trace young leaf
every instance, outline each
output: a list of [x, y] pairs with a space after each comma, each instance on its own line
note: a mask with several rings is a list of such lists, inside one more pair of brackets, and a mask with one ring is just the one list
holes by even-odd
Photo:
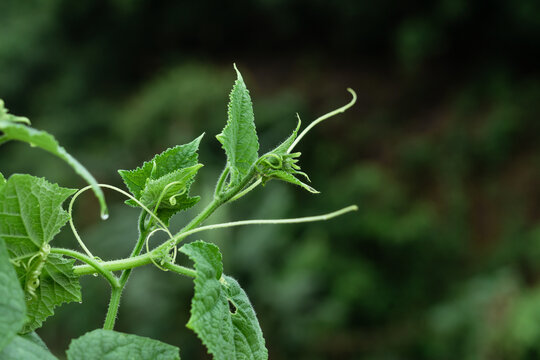
[[228, 120], [225, 127], [220, 134], [216, 136], [226, 153], [230, 170], [230, 185], [234, 186], [247, 174], [250, 168], [258, 158], [259, 143], [254, 122], [254, 117], [251, 99], [248, 91], [240, 73], [236, 67], [237, 78], [230, 95], [230, 101], [228, 105]]
[[0, 137], [0, 144], [12, 140], [16, 140], [28, 143], [33, 147], [38, 147], [53, 154], [68, 163], [74, 170], [78, 174], [86, 181], [90, 184], [100, 203], [101, 211], [103, 216], [107, 214], [107, 209], [103, 193], [96, 180], [85, 167], [81, 164], [62, 147], [52, 135], [44, 131], [37, 130], [23, 124], [31, 125], [28, 119], [14, 116], [7, 113], [7, 109], [4, 108], [4, 103], [0, 99], [0, 131], [2, 134]]
[[201, 163], [187, 168], [179, 169], [157, 179], [149, 179], [144, 189], [141, 193], [140, 201], [147, 207], [154, 207], [159, 201], [159, 206], [164, 208], [171, 209], [176, 207], [177, 203], [177, 197], [184, 195], [187, 197], [186, 188], [188, 188], [197, 172], [203, 165]]
[[260, 327], [254, 311], [246, 294], [235, 279], [222, 274], [223, 270], [220, 252], [216, 245], [198, 241], [184, 245], [180, 251], [186, 254], [194, 261], [197, 274], [195, 281], [195, 293], [192, 301], [191, 316], [187, 325], [190, 329], [194, 330], [216, 360], [243, 359], [263, 360], [268, 358], [268, 354]]
[[129, 359], [146, 360], [180, 360], [179, 351], [177, 347], [163, 343], [159, 341], [148, 338], [107, 330], [99, 329], [90, 332], [72, 341], [67, 351], [67, 356], [68, 360], [125, 360]]
[[5, 360], [57, 360], [57, 358], [47, 350], [32, 341], [21, 336], [16, 336], [0, 353], [0, 359]]
[[198, 150], [199, 144], [204, 134], [203, 134], [188, 144], [181, 145], [171, 148], [156, 156], [150, 161], [146, 162], [139, 168], [132, 170], [118, 170], [119, 173], [128, 188], [135, 198], [139, 199], [148, 179], [157, 179], [174, 171], [180, 169], [193, 166], [198, 163]]
[[0, 236], [0, 294], [3, 294], [0, 297], [0, 351], [13, 339], [24, 323], [26, 310], [24, 298], [24, 294], [21, 288], [15, 271], [9, 260], [6, 246], [4, 241]]
[[312, 193], [316, 194], [320, 192], [316, 190], [312, 187], [306, 184], [299, 180], [293, 175], [292, 174], [282, 170], [278, 170], [276, 171], [272, 171], [270, 175], [271, 178], [275, 178], [284, 181], [297, 185]]
[[155, 180], [150, 178], [141, 194], [140, 201], [146, 206], [151, 209], [158, 205], [157, 215], [163, 222], [167, 224], [171, 216], [180, 211], [188, 208], [194, 205], [200, 200], [200, 196], [192, 197], [189, 196], [189, 189], [194, 177], [199, 169], [204, 165], [199, 164], [174, 171]]
[[73, 273], [73, 260], [67, 260], [58, 255], [48, 253], [49, 244], [68, 220], [69, 216], [62, 207], [62, 203], [76, 190], [63, 188], [48, 182], [44, 179], [26, 175], [16, 175], [11, 176], [4, 186], [0, 187], [0, 238], [4, 239], [11, 258], [17, 265], [15, 269], [27, 294], [27, 322], [21, 332], [29, 332], [41, 326], [42, 322], [49, 316], [53, 314], [53, 308], [65, 302], [81, 301], [80, 286], [77, 278]]

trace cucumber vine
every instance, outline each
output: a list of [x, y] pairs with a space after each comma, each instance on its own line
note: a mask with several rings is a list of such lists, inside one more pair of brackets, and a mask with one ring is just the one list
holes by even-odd
[[[35, 329], [39, 328], [48, 317], [54, 315], [54, 308], [66, 302], [81, 301], [79, 278], [85, 275], [101, 275], [111, 286], [111, 296], [103, 328], [91, 331], [72, 341], [67, 351], [67, 359], [179, 359], [179, 349], [160, 341], [114, 331], [121, 296], [133, 268], [149, 264], [193, 279], [195, 288], [188, 327], [194, 331], [215, 359], [268, 359], [268, 353], [258, 320], [246, 294], [237, 281], [223, 273], [221, 254], [216, 245], [199, 240], [179, 245], [193, 234], [215, 229], [256, 224], [287, 224], [327, 220], [358, 209], [355, 204], [327, 214], [300, 218], [247, 220], [208, 225], [202, 225], [217, 208], [241, 198], [257, 187], [274, 179], [292, 183], [312, 193], [318, 193], [309, 183], [309, 176], [301, 170], [299, 164], [301, 153], [293, 151], [297, 144], [315, 125], [350, 108], [356, 102], [356, 94], [350, 89], [352, 100], [346, 105], [315, 120], [299, 134], [301, 123], [299, 116], [297, 126], [288, 138], [271, 151], [260, 156], [251, 98], [241, 75], [235, 65], [237, 78], [230, 95], [227, 123], [217, 138], [226, 152], [227, 162], [216, 184], [213, 197], [200, 213], [178, 231], [170, 230], [169, 223], [170, 217], [197, 204], [202, 199], [190, 195], [190, 188], [202, 166], [198, 159], [198, 149], [204, 134], [189, 143], [170, 148], [134, 170], [118, 170], [129, 192], [106, 184], [101, 184], [48, 133], [32, 128], [28, 119], [9, 114], [0, 99], [0, 144], [13, 140], [22, 141], [52, 153], [66, 162], [90, 184], [79, 190], [63, 188], [44, 179], [25, 174], [13, 174], [7, 179], [0, 173], [0, 294], [0, 359], [55, 359], [54, 355], [36, 341]], [[73, 206], [79, 195], [91, 189], [99, 199], [102, 219], [107, 219], [108, 213], [102, 188], [111, 189], [125, 195], [127, 205], [141, 209], [138, 224], [139, 235], [129, 257], [106, 261], [94, 255], [83, 241], [73, 222]], [[50, 246], [51, 242], [67, 222], [82, 251]], [[175, 264], [180, 252], [194, 262], [193, 269]], [[156, 232], [164, 232], [168, 238], [156, 247], [150, 240]], [[71, 197], [67, 212], [62, 204]]]

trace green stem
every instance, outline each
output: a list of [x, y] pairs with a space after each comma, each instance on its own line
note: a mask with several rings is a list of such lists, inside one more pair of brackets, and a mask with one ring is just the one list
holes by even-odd
[[[130, 256], [132, 258], [139, 255], [141, 251], [149, 231], [145, 228], [144, 223], [146, 216], [146, 212], [142, 211], [139, 218], [139, 229], [140, 231], [139, 238]], [[124, 287], [131, 273], [132, 269], [133, 268], [129, 268], [124, 270], [121, 275], [119, 281], [122, 288]], [[152, 221], [153, 219], [149, 220]]]
[[[109, 305], [103, 329], [111, 330], [114, 328], [115, 320], [116, 320], [120, 304], [120, 299], [124, 288], [133, 268], [123, 270], [119, 280], [119, 287], [112, 289]], [[139, 237], [135, 246], [129, 258], [139, 255], [141, 251], [148, 232], [145, 226], [146, 212], [142, 211], [139, 217], [139, 228], [140, 232]]]
[[122, 287], [112, 288], [111, 295], [109, 305], [106, 317], [104, 324], [103, 329], [108, 330], [113, 330], [115, 323], [118, 311], [121, 296], [123, 288]]
[[[61, 248], [52, 248], [50, 252], [53, 253], [69, 256], [88, 264], [89, 265], [82, 265], [93, 270], [89, 273], [98, 273], [105, 277], [111, 285], [112, 289], [119, 287], [119, 283], [117, 278], [113, 275], [111, 270], [103, 266], [103, 264], [83, 254], [73, 250]], [[77, 275], [76, 271], [73, 272]], [[78, 268], [76, 266], [74, 269]]]
[[179, 274], [190, 277], [196, 277], [196, 271], [193, 269], [174, 264], [175, 263], [166, 263], [162, 265], [165, 269], [166, 269], [170, 270]]
[[261, 178], [259, 178], [248, 187], [238, 193], [230, 199], [231, 203], [233, 201], [235, 201], [242, 197], [254, 189], [262, 182]]
[[215, 198], [219, 197], [223, 189], [223, 187], [225, 183], [225, 181], [230, 171], [229, 166], [226, 166], [224, 170], [222, 172], [218, 181], [215, 189], [214, 198]]
[[[101, 263], [100, 264], [102, 268], [108, 271], [119, 271], [133, 268], [145, 265], [151, 263], [149, 253], [145, 253], [145, 254], [129, 258], [109, 261]], [[87, 265], [74, 266], [74, 274], [78, 276], [87, 275], [96, 273], [96, 269], [94, 267]]]

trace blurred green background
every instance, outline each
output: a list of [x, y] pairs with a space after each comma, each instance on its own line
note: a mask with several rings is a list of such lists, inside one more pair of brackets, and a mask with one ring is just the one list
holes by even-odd
[[[225, 124], [228, 94], [235, 78], [232, 63], [237, 62], [252, 96], [262, 152], [279, 143], [296, 126], [296, 111], [306, 123], [350, 100], [345, 87], [353, 87], [360, 97], [355, 108], [315, 129], [300, 145], [302, 167], [322, 194], [316, 196], [276, 181], [215, 213], [208, 223], [251, 218], [297, 217], [328, 212], [353, 203], [359, 205], [360, 211], [325, 223], [239, 228], [200, 234], [201, 239], [218, 243], [224, 253], [225, 271], [238, 279], [248, 292], [265, 334], [271, 359], [540, 359], [540, 124], [538, 120], [540, 97], [540, 2], [534, 0], [494, 1], [466, 0], [404, 1], [240, 0], [236, 2], [123, 0], [68, 1], [6, 0], [0, 1], [0, 94], [13, 114], [28, 116], [35, 127], [49, 131], [102, 182], [123, 187], [116, 169], [131, 169], [172, 145], [186, 143], [205, 131], [199, 159], [205, 164], [191, 193], [204, 196], [199, 207], [174, 219], [172, 228], [177, 229], [208, 200], [226, 158], [215, 137]], [[208, 359], [205, 349], [186, 325], [193, 288], [191, 281], [150, 267], [135, 270], [122, 300], [117, 330], [155, 338], [181, 347], [182, 359]], [[75, 219], [90, 249], [105, 259], [127, 255], [136, 238], [137, 210], [126, 207], [118, 194], [107, 192], [112, 218], [100, 222], [97, 202], [90, 193], [82, 197], [76, 206]], [[101, 278], [82, 278], [84, 303], [64, 305], [38, 332], [60, 357], [71, 339], [102, 325], [108, 299], [108, 286]], [[9, 143], [0, 150], [0, 168], [3, 173], [30, 172], [71, 188], [85, 185], [62, 161], [23, 144]], [[73, 237], [66, 229], [57, 241], [57, 245], [77, 247]]]

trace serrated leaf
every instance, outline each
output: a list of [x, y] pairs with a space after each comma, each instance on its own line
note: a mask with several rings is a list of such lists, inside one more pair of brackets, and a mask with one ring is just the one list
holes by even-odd
[[67, 351], [68, 360], [180, 360], [179, 351], [177, 347], [163, 343], [159, 341], [135, 335], [121, 333], [110, 330], [99, 329], [90, 332], [72, 341]]
[[220, 134], [216, 136], [226, 153], [228, 165], [230, 170], [230, 181], [229, 185], [234, 186], [247, 174], [251, 166], [257, 161], [259, 145], [254, 120], [254, 116], [251, 99], [247, 88], [239, 71], [235, 66], [237, 74], [237, 79], [230, 94], [230, 101], [228, 105], [228, 120], [226, 125]]
[[60, 158], [73, 168], [73, 170], [92, 186], [93, 191], [97, 197], [100, 203], [102, 215], [107, 214], [107, 209], [103, 192], [95, 179], [85, 167], [81, 164], [62, 147], [53, 136], [46, 132], [29, 127], [30, 123], [27, 118], [18, 117], [8, 114], [4, 107], [4, 103], [0, 99], [0, 131], [2, 134], [0, 137], [0, 144], [12, 140], [16, 140], [28, 143], [31, 147], [38, 147]]
[[320, 192], [316, 190], [312, 187], [304, 183], [298, 179], [293, 175], [285, 171], [279, 170], [271, 172], [270, 177], [272, 178], [276, 178], [280, 180], [288, 182], [299, 186], [312, 193], [317, 194]]
[[163, 176], [157, 179], [149, 179], [144, 189], [141, 193], [140, 201], [152, 211], [158, 204], [157, 216], [167, 225], [171, 216], [180, 211], [184, 210], [193, 206], [200, 200], [200, 196], [192, 197], [189, 196], [189, 190], [194, 177], [199, 169], [204, 165], [198, 164], [193, 166], [177, 170]]
[[28, 339], [26, 339], [20, 336], [16, 336], [0, 353], [0, 359], [5, 360], [58, 360], [55, 356], [41, 346]]
[[38, 328], [47, 317], [53, 314], [53, 308], [65, 302], [81, 301], [80, 286], [77, 278], [73, 273], [73, 260], [68, 260], [59, 255], [53, 254], [48, 254], [46, 250], [49, 244], [69, 219], [67, 212], [62, 207], [62, 203], [76, 190], [63, 188], [44, 179], [26, 175], [15, 174], [10, 177], [4, 186], [0, 188], [0, 238], [5, 240], [10, 258], [18, 264], [15, 268], [18, 277], [26, 293], [27, 321], [23, 328], [22, 332], [28, 332]]
[[148, 179], [157, 179], [174, 171], [180, 169], [193, 166], [198, 163], [198, 152], [199, 144], [204, 134], [187, 144], [181, 145], [168, 149], [162, 153], [157, 155], [151, 160], [134, 170], [119, 170], [119, 173], [128, 188], [135, 198], [139, 199], [146, 185]]
[[268, 359], [268, 355], [261, 329], [252, 306], [246, 294], [235, 279], [223, 275], [221, 255], [216, 245], [198, 241], [183, 246], [180, 251], [187, 255], [194, 261], [197, 274], [195, 281], [195, 293], [192, 301], [191, 316], [187, 326], [195, 331], [215, 360], [242, 359]]
[[4, 241], [0, 236], [0, 327], [0, 351], [12, 340], [23, 325], [25, 320], [26, 308], [24, 298], [24, 294], [19, 283], [15, 270], [9, 260], [7, 249]]
[[49, 254], [39, 277], [39, 285], [35, 291], [35, 296], [28, 296], [26, 301], [27, 311], [27, 320], [21, 332], [26, 333], [41, 327], [43, 322], [50, 316], [54, 314], [54, 308], [64, 303], [75, 302], [79, 302], [82, 300], [81, 289], [79, 279], [73, 272], [74, 260], [65, 258], [56, 254]]
[[168, 209], [174, 209], [177, 205], [178, 196], [187, 195], [187, 190], [197, 172], [203, 165], [201, 163], [193, 166], [176, 170], [157, 179], [149, 179], [144, 189], [141, 193], [140, 201], [146, 206], [152, 208], [159, 202], [160, 207]]
[[54, 238], [69, 219], [69, 215], [62, 207], [62, 203], [77, 190], [63, 188], [44, 179], [28, 175], [14, 174], [8, 180], [4, 186], [0, 188], [0, 235], [5, 241], [12, 258], [17, 258], [37, 253], [43, 245], [48, 243]]

